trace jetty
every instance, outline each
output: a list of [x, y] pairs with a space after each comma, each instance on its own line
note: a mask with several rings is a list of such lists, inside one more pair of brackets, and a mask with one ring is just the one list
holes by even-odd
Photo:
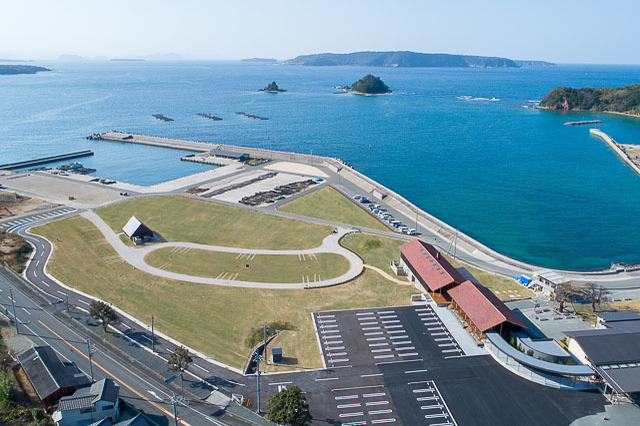
[[257, 120], [268, 120], [268, 118], [242, 112], [237, 112], [234, 114], [239, 115], [244, 116], [244, 117]]
[[8, 163], [0, 165], [0, 170], [10, 170], [27, 167], [58, 161], [89, 156], [93, 156], [94, 155], [93, 151], [89, 150], [84, 150], [70, 153], [51, 156], [35, 159], [11, 163]]
[[598, 137], [605, 141], [614, 152], [626, 163], [637, 173], [640, 175], [640, 165], [632, 160], [626, 152], [620, 145], [620, 144], [607, 134], [600, 130], [591, 128], [590, 130], [590, 134]]
[[565, 122], [564, 125], [570, 126], [583, 125], [598, 124], [602, 123], [602, 120], [588, 120], [584, 121], [579, 121], [569, 122]]

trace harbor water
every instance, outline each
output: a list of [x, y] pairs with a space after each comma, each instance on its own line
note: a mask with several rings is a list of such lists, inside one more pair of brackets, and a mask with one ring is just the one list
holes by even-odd
[[[522, 108], [557, 86], [620, 86], [640, 81], [640, 67], [577, 65], [524, 69], [439, 69], [327, 67], [307, 67], [231, 62], [37, 62], [54, 72], [0, 78], [0, 164], [85, 149], [95, 151], [95, 156], [80, 160], [87, 167], [98, 169], [94, 175], [147, 186], [207, 169], [206, 165], [179, 161], [185, 151], [83, 139], [91, 133], [111, 130], [301, 152], [338, 157], [433, 214], [494, 249], [525, 262], [566, 269], [601, 269], [613, 262], [640, 262], [640, 229], [635, 222], [640, 215], [640, 178], [611, 151], [603, 141], [589, 135], [589, 126], [563, 126], [566, 121], [603, 120], [598, 126], [621, 143], [640, 143], [640, 119], [610, 114], [580, 113], [565, 114]], [[332, 86], [348, 85], [370, 72], [381, 77], [395, 93], [374, 98], [340, 93]], [[275, 94], [256, 92], [274, 79], [287, 92]], [[236, 114], [239, 111], [269, 119], [256, 121]], [[151, 116], [159, 113], [176, 121], [166, 123]], [[207, 113], [224, 119], [216, 122], [196, 114]]]

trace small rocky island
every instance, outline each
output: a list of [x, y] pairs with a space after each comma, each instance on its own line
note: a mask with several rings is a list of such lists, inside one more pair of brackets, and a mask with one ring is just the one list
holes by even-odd
[[392, 92], [388, 86], [378, 77], [369, 74], [364, 77], [353, 84], [349, 90], [351, 93], [370, 96], [371, 95], [384, 94]]
[[640, 116], [640, 83], [628, 86], [618, 87], [577, 88], [561, 87], [554, 89], [542, 99], [537, 108], [552, 110], [567, 111], [580, 111], [611, 112], [631, 115]]
[[8, 75], [31, 74], [35, 74], [41, 72], [51, 71], [50, 69], [42, 67], [37, 66], [21, 65], [0, 65], [0, 75]]
[[265, 88], [261, 89], [258, 90], [258, 91], [270, 93], [277, 93], [286, 92], [286, 90], [284, 89], [280, 89], [274, 80], [273, 82], [269, 83]]

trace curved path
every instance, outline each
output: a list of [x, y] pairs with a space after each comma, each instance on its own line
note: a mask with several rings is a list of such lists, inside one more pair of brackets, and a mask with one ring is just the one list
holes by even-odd
[[[332, 233], [324, 239], [322, 245], [313, 249], [299, 250], [282, 250], [248, 249], [183, 242], [175, 242], [160, 243], [139, 248], [130, 247], [124, 244], [108, 224], [93, 211], [81, 212], [81, 216], [89, 220], [98, 228], [105, 238], [123, 260], [141, 271], [157, 276], [177, 280], [202, 284], [269, 289], [298, 289], [331, 286], [344, 283], [357, 277], [363, 271], [363, 263], [359, 256], [338, 244], [341, 237], [353, 231], [346, 228], [338, 228], [337, 233]], [[285, 255], [332, 253], [341, 255], [349, 261], [349, 270], [341, 276], [325, 280], [306, 283], [279, 283], [257, 282], [230, 280], [204, 277], [175, 273], [151, 266], [145, 262], [145, 256], [151, 252], [160, 249], [170, 247], [185, 247], [203, 250], [231, 253]]]

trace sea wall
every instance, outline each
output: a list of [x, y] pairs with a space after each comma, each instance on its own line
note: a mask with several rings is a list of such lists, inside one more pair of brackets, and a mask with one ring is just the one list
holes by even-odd
[[[456, 250], [465, 252], [471, 256], [497, 266], [501, 264], [505, 267], [512, 268], [520, 273], [529, 273], [542, 268], [538, 266], [519, 261], [497, 252], [432, 215], [424, 211], [400, 195], [356, 170], [338, 158], [327, 157], [309, 154], [281, 151], [206, 142], [181, 140], [118, 132], [105, 132], [100, 135], [105, 140], [156, 146], [201, 152], [207, 152], [213, 149], [220, 149], [249, 154], [253, 157], [289, 161], [325, 167], [357, 186], [369, 195], [376, 197], [411, 219], [416, 218], [421, 225], [437, 235], [441, 236], [448, 244], [440, 244], [441, 247], [448, 246], [455, 236]], [[583, 271], [580, 275], [589, 276], [615, 275], [616, 271], [602, 270], [600, 271]], [[573, 271], [559, 271], [566, 276], [570, 276]]]
[[637, 173], [640, 175], [640, 167], [634, 163], [622, 149], [618, 145], [616, 141], [607, 134], [602, 131], [598, 129], [592, 128], [589, 133], [604, 140], [615, 153], [624, 161]]

